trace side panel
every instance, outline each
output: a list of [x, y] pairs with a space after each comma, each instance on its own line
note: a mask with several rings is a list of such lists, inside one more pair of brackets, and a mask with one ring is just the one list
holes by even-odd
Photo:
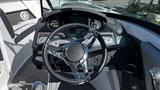
[[141, 43], [141, 48], [143, 64], [145, 78], [146, 86], [146, 90], [153, 90], [153, 85], [152, 87], [153, 84], [151, 75], [150, 71], [151, 69], [156, 67], [160, 67], [160, 51], [155, 48], [149, 44], [147, 43]]
[[10, 77], [10, 68], [9, 61], [6, 51], [7, 53], [5, 46], [1, 32], [0, 30], [0, 43], [1, 55], [3, 56], [0, 56], [1, 57], [0, 60], [0, 90], [8, 90], [8, 84]]
[[148, 29], [143, 27], [129, 22], [123, 21], [121, 21], [122, 25], [125, 29], [127, 33], [138, 39], [143, 42], [149, 42], [150, 43], [155, 47], [160, 50], [160, 35], [157, 34]]
[[[121, 21], [121, 22], [127, 33], [134, 37], [138, 39], [142, 42], [141, 44], [141, 48], [142, 58], [144, 73], [143, 71], [145, 78], [144, 76], [144, 80], [146, 85], [146, 90], [153, 90], [153, 86], [152, 77], [150, 71], [150, 69], [153, 69], [153, 67], [159, 67], [160, 65], [160, 35], [156, 34], [158, 33], [153, 32], [150, 30], [141, 26], [139, 26], [139, 25], [124, 21]], [[158, 71], [159, 73], [159, 70]]]

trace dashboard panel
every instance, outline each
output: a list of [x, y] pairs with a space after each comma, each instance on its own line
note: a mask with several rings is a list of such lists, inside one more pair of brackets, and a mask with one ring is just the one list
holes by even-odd
[[[50, 34], [52, 32], [58, 28], [66, 24], [73, 23], [80, 23], [85, 24], [89, 26], [97, 31], [101, 34], [104, 39], [107, 46], [115, 45], [120, 43], [121, 41], [122, 36], [123, 32], [121, 25], [117, 25], [112, 23], [108, 23], [107, 18], [107, 20], [101, 17], [88, 14], [79, 12], [70, 12], [66, 13], [59, 13], [55, 15], [53, 15], [46, 19], [45, 29], [40, 29], [37, 34], [37, 37], [36, 44], [39, 45], [43, 44], [46, 40], [47, 38]], [[82, 37], [86, 34], [85, 31], [79, 30], [76, 28], [74, 28], [74, 29], [64, 33], [68, 33], [64, 35], [69, 35], [66, 37]], [[94, 44], [95, 47], [99, 46], [97, 39]], [[112, 21], [114, 21], [113, 19]]]
[[106, 20], [100, 17], [95, 16], [79, 12], [69, 12], [67, 13], [63, 13], [53, 16], [49, 18], [48, 17], [47, 24], [48, 28], [54, 30], [52, 29], [57, 29], [59, 27], [69, 23], [80, 23], [85, 24], [96, 30], [102, 30], [105, 26]]
[[[118, 45], [123, 44], [122, 37], [123, 39], [123, 30], [121, 25], [116, 23], [119, 23], [114, 19], [108, 18], [103, 17], [103, 15], [96, 14], [94, 13], [78, 11], [72, 11], [68, 10], [70, 11], [64, 11], [56, 13], [54, 12], [51, 14], [39, 20], [37, 24], [35, 36], [33, 44], [33, 52], [35, 56], [33, 58], [37, 60], [35, 61], [40, 61], [38, 57], [42, 55], [42, 49], [43, 45], [47, 39], [50, 34], [58, 28], [66, 24], [73, 23], [80, 23], [85, 24], [89, 26], [99, 32], [103, 38], [107, 46], [107, 47], [114, 46]], [[63, 32], [62, 36], [66, 37], [62, 39], [70, 40], [68, 38], [76, 37], [77, 38], [85, 36], [86, 32], [85, 31], [87, 30], [79, 30], [79, 28], [74, 28], [74, 29]], [[94, 65], [97, 65], [100, 59], [101, 55], [97, 54], [98, 53], [93, 53], [93, 54], [89, 61], [94, 61], [92, 62], [88, 62], [90, 66]], [[91, 46], [91, 51], [98, 51], [100, 46], [100, 44], [98, 40], [95, 40], [92, 47]], [[42, 57], [41, 60], [42, 62]]]
[[[100, 17], [100, 16], [89, 13], [84, 12], [74, 11], [75, 12], [71, 11], [73, 12], [65, 12], [59, 13], [52, 15], [45, 20], [45, 23], [44, 28], [39, 30], [36, 36], [36, 43], [37, 45], [41, 45], [45, 42], [47, 38], [50, 34], [52, 32], [58, 28], [66, 24], [73, 23], [80, 23], [85, 24], [96, 30], [100, 32], [102, 30], [106, 27], [107, 20], [103, 17]], [[71, 32], [66, 32], [67, 34], [65, 35], [70, 35], [66, 37], [81, 37], [85, 35], [85, 29], [83, 32], [81, 29], [81, 31], [75, 28], [76, 29], [69, 31]]]

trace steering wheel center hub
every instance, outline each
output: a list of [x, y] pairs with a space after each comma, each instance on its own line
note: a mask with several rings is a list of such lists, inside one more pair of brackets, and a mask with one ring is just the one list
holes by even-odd
[[78, 43], [73, 42], [75, 43], [70, 43], [66, 46], [65, 51], [66, 52], [64, 52], [67, 59], [72, 62], [77, 62], [83, 59], [86, 53], [84, 52], [86, 52], [84, 46], [82, 44]]

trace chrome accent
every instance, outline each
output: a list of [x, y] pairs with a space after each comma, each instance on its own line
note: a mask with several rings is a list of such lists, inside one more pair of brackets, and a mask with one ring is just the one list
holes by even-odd
[[69, 65], [71, 69], [74, 74], [75, 79], [77, 80], [81, 80], [81, 76], [79, 72], [78, 71], [77, 65], [75, 65], [71, 63]]
[[55, 57], [59, 58], [60, 59], [64, 60], [63, 56], [61, 52], [58, 52], [52, 49], [52, 47], [55, 48], [59, 48], [57, 47], [52, 43], [49, 43], [48, 47], [49, 46], [47, 49], [47, 53], [54, 56]]
[[96, 19], [91, 19], [89, 23], [89, 26], [94, 29], [97, 30], [101, 28], [102, 26], [102, 22]]
[[62, 57], [62, 53], [60, 52], [56, 52], [52, 50], [48, 50], [48, 53], [54, 56], [55, 57], [56, 57], [63, 60], [65, 59]]
[[69, 66], [71, 69], [76, 80], [80, 81], [82, 82], [78, 84], [83, 84], [84, 82], [88, 82], [89, 78], [90, 80], [90, 75], [86, 75], [86, 73], [82, 73], [78, 72], [78, 69], [76, 64], [70, 63]]
[[84, 73], [88, 74], [88, 71], [87, 60], [83, 61], [84, 62], [80, 61], [81, 65], [84, 69]]
[[160, 90], [160, 67], [154, 67], [149, 70], [152, 77], [153, 82], [154, 86], [154, 89], [156, 90]]

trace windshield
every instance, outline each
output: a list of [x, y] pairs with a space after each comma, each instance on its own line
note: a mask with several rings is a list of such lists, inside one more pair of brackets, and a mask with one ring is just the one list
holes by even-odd
[[[155, 24], [160, 25], [160, 0], [48, 0], [50, 4], [50, 8], [59, 7], [69, 6], [73, 6], [77, 7], [79, 6], [85, 8], [91, 8], [97, 10], [101, 10], [102, 12], [106, 11], [113, 11], [119, 13], [123, 15], [125, 15], [140, 19], [150, 22], [154, 23]], [[83, 7], [82, 5], [83, 2]]]

